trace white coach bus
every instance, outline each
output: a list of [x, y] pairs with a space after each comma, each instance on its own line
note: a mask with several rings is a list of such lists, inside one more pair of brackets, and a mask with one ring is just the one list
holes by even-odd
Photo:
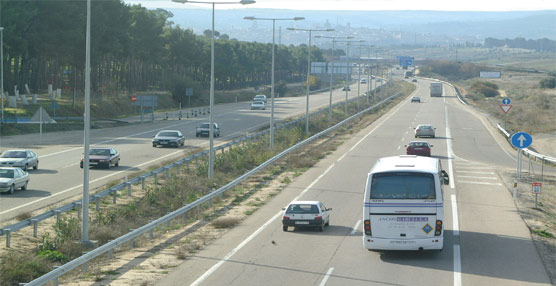
[[377, 161], [368, 175], [365, 191], [363, 214], [364, 227], [363, 244], [369, 250], [429, 250], [434, 249], [441, 250], [443, 246], [443, 193], [442, 184], [449, 184], [449, 177], [441, 166], [440, 159], [410, 155], [381, 158]]

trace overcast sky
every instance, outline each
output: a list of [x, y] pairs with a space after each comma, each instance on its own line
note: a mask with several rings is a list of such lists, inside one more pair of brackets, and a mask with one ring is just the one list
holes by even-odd
[[[404, 10], [429, 10], [452, 11], [523, 11], [546, 10], [556, 10], [556, 0], [447, 0], [256, 0], [255, 4], [248, 5], [247, 7], [252, 8], [288, 9], [297, 10]], [[174, 3], [170, 0], [124, 0], [124, 2], [131, 4], [140, 4], [147, 8], [183, 8], [187, 7], [196, 8], [200, 7], [207, 8], [208, 5]], [[235, 8], [246, 7], [238, 5], [217, 5], [218, 9]], [[214, 0], [216, 1], [227, 2], [227, 0]], [[199, 0], [202, 1], [211, 1], [209, 0]]]

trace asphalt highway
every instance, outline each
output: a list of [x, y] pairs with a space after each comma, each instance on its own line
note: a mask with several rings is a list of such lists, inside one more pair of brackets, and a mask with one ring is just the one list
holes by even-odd
[[[212, 244], [191, 257], [158, 282], [157, 285], [428, 285], [550, 285], [548, 275], [531, 239], [528, 228], [520, 217], [510, 194], [494, 171], [501, 168], [508, 169], [515, 167], [515, 159], [492, 134], [485, 123], [457, 100], [453, 91], [444, 85], [445, 97], [431, 98], [428, 94], [428, 81], [419, 80], [415, 94], [421, 97], [423, 103], [410, 103], [409, 97], [372, 124], [353, 136], [336, 150], [291, 183], [267, 204]], [[405, 154], [404, 145], [415, 139], [413, 129], [416, 125], [429, 123], [436, 127], [436, 138], [423, 139], [434, 145], [431, 155], [440, 159], [444, 168], [450, 174], [451, 184], [444, 187], [444, 247], [443, 251], [387, 252], [366, 251], [362, 243], [362, 226], [363, 196], [366, 177], [377, 158]], [[312, 229], [299, 229], [283, 232], [281, 222], [282, 208], [291, 201], [298, 200], [319, 200], [332, 209], [330, 226], [322, 233]]]

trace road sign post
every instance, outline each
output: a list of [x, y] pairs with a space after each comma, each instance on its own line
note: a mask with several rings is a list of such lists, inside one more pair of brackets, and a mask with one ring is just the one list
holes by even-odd
[[506, 97], [502, 99], [502, 103], [500, 106], [502, 109], [504, 113], [504, 118], [505, 120], [504, 129], [507, 130], [507, 114], [510, 110], [512, 106], [511, 104], [511, 100], [507, 97]]
[[535, 208], [539, 207], [538, 206], [538, 194], [540, 194], [542, 189], [542, 183], [538, 182], [533, 182], [532, 185], [532, 193], [536, 194], [535, 195]]
[[510, 139], [512, 145], [518, 149], [516, 177], [521, 178], [521, 165], [522, 160], [521, 156], [523, 148], [527, 148], [532, 144], [533, 140], [531, 135], [525, 132], [517, 132], [512, 135]]
[[193, 88], [186, 88], [186, 96], [188, 99], [188, 106], [191, 107], [191, 98], [193, 95]]

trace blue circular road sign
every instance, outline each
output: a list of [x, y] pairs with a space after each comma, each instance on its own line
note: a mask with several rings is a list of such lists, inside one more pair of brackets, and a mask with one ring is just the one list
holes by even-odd
[[502, 99], [502, 104], [506, 105], [510, 105], [511, 104], [511, 100], [508, 98], [506, 97]]
[[525, 132], [517, 132], [511, 136], [511, 142], [514, 147], [519, 148], [526, 148], [530, 146], [532, 144], [533, 140], [531, 135]]

